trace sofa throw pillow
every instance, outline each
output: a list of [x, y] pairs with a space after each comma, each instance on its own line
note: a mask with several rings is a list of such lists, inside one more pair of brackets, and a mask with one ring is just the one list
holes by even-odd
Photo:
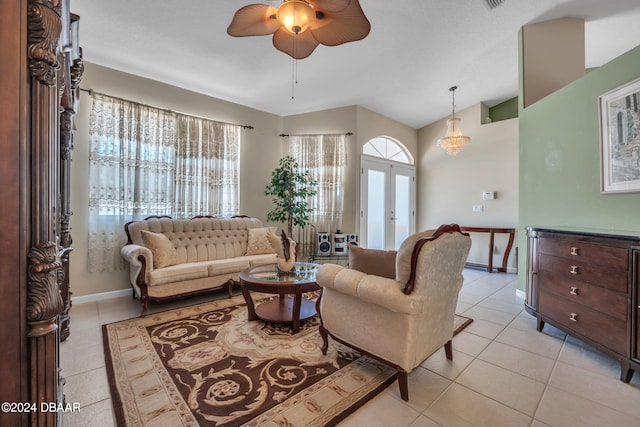
[[142, 230], [141, 232], [144, 245], [151, 250], [153, 257], [153, 264], [154, 268], [161, 268], [174, 265], [178, 263], [176, 250], [172, 243], [164, 234], [151, 232], [150, 231]]
[[353, 245], [349, 246], [349, 268], [368, 274], [393, 279], [395, 278], [396, 251], [390, 250], [384, 250], [368, 249]]
[[263, 227], [259, 228], [248, 228], [248, 241], [246, 255], [271, 254], [275, 253], [275, 252], [268, 239], [266, 235], [270, 232], [275, 232], [276, 227]]

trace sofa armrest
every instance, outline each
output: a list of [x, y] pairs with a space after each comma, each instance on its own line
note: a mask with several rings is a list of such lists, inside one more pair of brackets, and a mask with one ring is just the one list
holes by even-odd
[[[129, 244], [122, 247], [121, 252], [122, 257], [130, 264], [130, 279], [131, 283], [135, 288], [140, 283], [145, 282], [145, 278], [153, 269], [153, 258], [151, 250], [144, 246], [133, 244]], [[141, 259], [145, 259], [143, 263]], [[145, 270], [142, 272], [143, 266]]]
[[417, 295], [407, 295], [403, 293], [404, 284], [392, 279], [367, 274], [333, 264], [323, 264], [318, 270], [316, 277], [317, 284], [326, 288], [330, 288], [336, 291], [382, 307], [394, 312], [409, 314], [417, 314], [423, 312], [424, 297]]

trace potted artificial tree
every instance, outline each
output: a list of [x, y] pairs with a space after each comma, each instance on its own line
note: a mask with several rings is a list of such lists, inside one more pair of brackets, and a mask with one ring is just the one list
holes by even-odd
[[308, 198], [315, 195], [317, 192], [316, 188], [318, 184], [310, 175], [308, 171], [302, 172], [297, 161], [291, 156], [287, 156], [280, 159], [279, 166], [272, 173], [270, 183], [266, 186], [265, 195], [273, 196], [272, 200], [276, 207], [266, 215], [268, 221], [278, 222], [287, 224], [287, 235], [292, 236], [294, 225], [301, 227], [305, 226], [309, 223], [310, 219], [311, 208], [308, 203]]

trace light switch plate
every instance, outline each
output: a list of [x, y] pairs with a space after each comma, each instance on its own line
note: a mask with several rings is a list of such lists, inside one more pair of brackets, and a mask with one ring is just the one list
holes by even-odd
[[491, 200], [495, 199], [495, 193], [492, 191], [487, 191], [482, 193], [482, 199], [485, 200]]

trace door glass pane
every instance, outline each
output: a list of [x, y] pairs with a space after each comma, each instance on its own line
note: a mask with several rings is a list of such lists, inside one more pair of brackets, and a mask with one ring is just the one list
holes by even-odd
[[385, 191], [386, 173], [379, 171], [369, 169], [367, 179], [368, 184], [367, 211], [368, 215], [367, 220], [367, 247], [373, 249], [385, 249], [385, 219], [386, 215], [385, 200]]
[[401, 243], [409, 236], [411, 220], [410, 204], [410, 177], [405, 175], [395, 175], [395, 206], [394, 211], [395, 223], [394, 244], [395, 249], [399, 248]]

